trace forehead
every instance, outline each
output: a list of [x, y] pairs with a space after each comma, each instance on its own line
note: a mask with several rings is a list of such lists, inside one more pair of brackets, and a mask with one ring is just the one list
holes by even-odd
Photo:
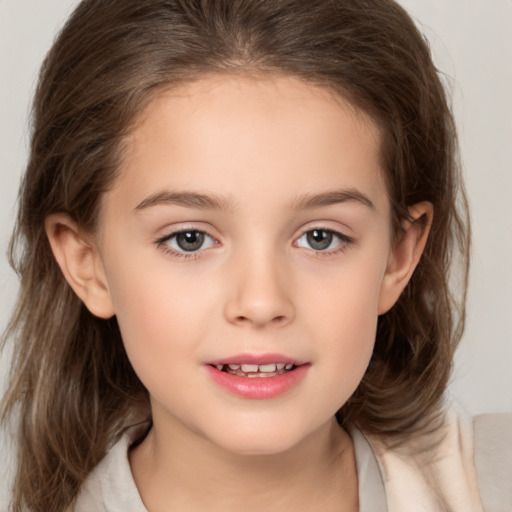
[[115, 187], [149, 194], [158, 192], [158, 188], [184, 188], [231, 195], [242, 195], [248, 191], [264, 191], [266, 200], [272, 198], [271, 188], [260, 187], [262, 181], [277, 181], [290, 195], [334, 187], [353, 188], [365, 187], [369, 194], [377, 195], [383, 187], [380, 164], [380, 133], [376, 124], [365, 114], [342, 97], [325, 88], [312, 85], [293, 77], [246, 77], [221, 75], [205, 78], [164, 91], [157, 95], [138, 118], [128, 139], [121, 172]]
[[[249, 116], [255, 129], [259, 120], [270, 122], [275, 126], [285, 125], [289, 129], [290, 122], [298, 122], [296, 130], [287, 132], [290, 137], [299, 133], [298, 128], [303, 128], [303, 135], [311, 135], [313, 131], [335, 129], [339, 128], [339, 113], [348, 118], [361, 132], [365, 131], [369, 139], [378, 146], [381, 140], [379, 126], [364, 112], [358, 108], [345, 97], [330, 88], [312, 84], [293, 76], [279, 75], [266, 75], [256, 76], [246, 75], [215, 74], [191, 81], [161, 91], [150, 101], [133, 123], [134, 129], [132, 133], [136, 136], [144, 130], [161, 128], [156, 122], [161, 113], [173, 112], [176, 120], [176, 129], [182, 132], [189, 126], [188, 120], [192, 123], [212, 117], [218, 129], [242, 121], [243, 116]], [[309, 134], [305, 129], [310, 126]], [[195, 130], [200, 127], [196, 123]]]

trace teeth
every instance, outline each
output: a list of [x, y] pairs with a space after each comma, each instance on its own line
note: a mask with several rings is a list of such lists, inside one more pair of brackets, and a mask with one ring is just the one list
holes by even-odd
[[259, 366], [257, 365], [246, 364], [242, 364], [241, 367], [242, 372], [246, 373], [253, 372], [258, 372], [258, 370]]
[[292, 369], [295, 366], [291, 363], [270, 363], [268, 364], [259, 365], [251, 364], [229, 364], [225, 365], [221, 364], [216, 365], [216, 368], [221, 371], [225, 371], [236, 375], [250, 377], [270, 377], [281, 374]]

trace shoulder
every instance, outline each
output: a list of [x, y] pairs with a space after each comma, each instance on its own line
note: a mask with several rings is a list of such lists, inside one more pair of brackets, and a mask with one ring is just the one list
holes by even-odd
[[391, 444], [389, 440], [376, 436], [368, 436], [369, 443], [374, 451], [384, 480], [389, 510], [399, 511], [430, 510], [449, 510], [469, 512], [498, 512], [512, 510], [511, 498], [512, 486], [509, 474], [512, 467], [512, 415], [489, 415], [472, 417], [459, 408], [451, 407], [444, 411], [439, 428], [421, 435], [410, 437], [400, 443]]
[[482, 500], [489, 511], [512, 511], [512, 480], [511, 476], [512, 466], [512, 414], [486, 414], [477, 416], [473, 420], [474, 457]]
[[128, 453], [131, 445], [140, 433], [141, 427], [132, 427], [126, 431], [117, 443], [113, 446], [105, 457], [92, 472], [82, 486], [72, 512], [88, 512], [92, 511], [99, 512], [148, 512], [143, 504], [132, 476], [129, 462]]

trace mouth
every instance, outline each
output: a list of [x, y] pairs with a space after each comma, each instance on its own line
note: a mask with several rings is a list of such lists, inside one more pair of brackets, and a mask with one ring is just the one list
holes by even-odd
[[268, 378], [283, 375], [297, 368], [296, 364], [290, 362], [288, 363], [282, 363], [252, 364], [243, 363], [235, 364], [237, 363], [224, 364], [220, 363], [213, 366], [219, 371], [240, 377], [253, 378]]
[[248, 354], [231, 357], [227, 359], [210, 362], [205, 365], [208, 374], [217, 385], [232, 394], [251, 399], [268, 399], [282, 395], [299, 385], [308, 373], [311, 363], [303, 362], [279, 354], [253, 355]]

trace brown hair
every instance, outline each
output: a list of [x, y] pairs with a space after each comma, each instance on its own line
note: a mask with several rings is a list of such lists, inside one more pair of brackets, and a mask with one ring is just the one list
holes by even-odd
[[[295, 76], [336, 91], [372, 117], [382, 130], [382, 162], [392, 205], [392, 221], [396, 231], [408, 216], [407, 207], [422, 200], [433, 202], [435, 215], [425, 253], [404, 293], [391, 311], [379, 318], [376, 345], [370, 365], [356, 393], [338, 413], [341, 424], [354, 422], [367, 431], [390, 436], [417, 431], [423, 418], [430, 418], [438, 409], [449, 377], [453, 352], [463, 328], [469, 240], [467, 207], [457, 164], [454, 125], [440, 78], [432, 62], [428, 46], [405, 11], [391, 0], [84, 0], [66, 24], [44, 62], [34, 103], [31, 154], [20, 193], [19, 214], [10, 249], [11, 263], [22, 279], [16, 310], [4, 338], [14, 341], [14, 356], [9, 389], [3, 403], [3, 420], [19, 412], [18, 463], [12, 510], [57, 511], [71, 505], [82, 483], [126, 425], [150, 417], [147, 394], [127, 360], [116, 319], [104, 320], [93, 317], [68, 287], [53, 257], [44, 229], [44, 219], [53, 212], [65, 212], [87, 231], [94, 231], [102, 195], [113, 181], [122, 160], [123, 142], [135, 119], [159, 90], [212, 73], [277, 73]], [[448, 277], [453, 255], [462, 255], [462, 292], [457, 303], [449, 289]]]

